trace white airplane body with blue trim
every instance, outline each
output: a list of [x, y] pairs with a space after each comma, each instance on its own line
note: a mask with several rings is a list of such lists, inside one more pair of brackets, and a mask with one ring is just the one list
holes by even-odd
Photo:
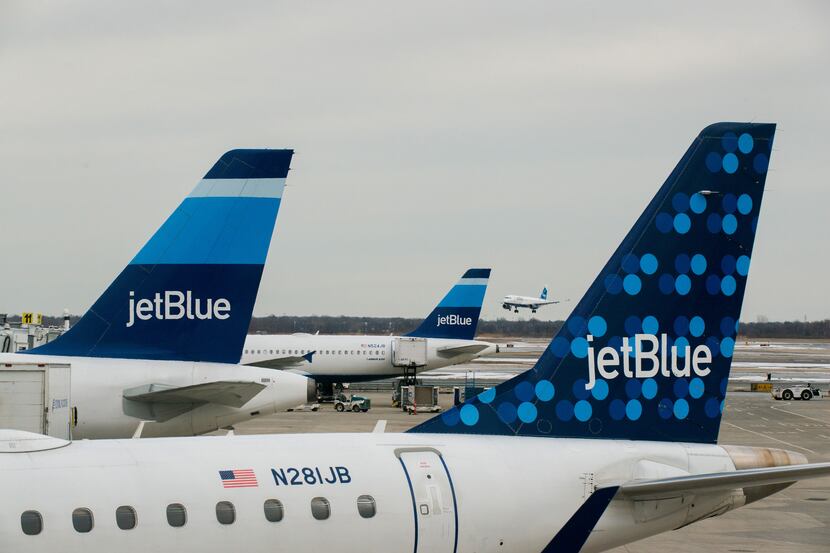
[[314, 383], [299, 375], [238, 364], [277, 215], [293, 150], [235, 150], [225, 153], [75, 326], [52, 342], [22, 353], [0, 353], [1, 364], [70, 364], [70, 397], [57, 403], [57, 408], [74, 410], [70, 431], [73, 438], [112, 438], [132, 436], [145, 420], [143, 436], [197, 435], [301, 404], [316, 396]]
[[560, 303], [560, 300], [547, 300], [548, 290], [544, 287], [539, 297], [512, 295], [508, 295], [503, 298], [502, 303], [503, 309], [509, 310], [513, 309], [517, 314], [520, 308], [525, 308], [529, 309], [534, 313], [542, 306]]
[[[402, 336], [358, 335], [316, 335], [299, 333], [290, 335], [250, 335], [246, 340], [242, 360], [242, 364], [265, 367], [271, 366], [311, 377], [320, 382], [354, 382], [375, 380], [400, 376], [403, 368], [393, 365], [393, 344]], [[427, 338], [426, 355], [426, 365], [416, 367], [418, 373], [471, 361], [481, 356], [497, 352], [497, 345], [485, 341]], [[311, 353], [311, 362], [306, 358]], [[292, 361], [284, 364], [283, 359]]]
[[[30, 453], [0, 453], [0, 483], [5, 491], [0, 502], [0, 544], [4, 551], [179, 552], [224, 553], [237, 547], [251, 553], [280, 551], [313, 552], [331, 548], [333, 538], [342, 552], [454, 553], [541, 552], [597, 490], [611, 489], [627, 482], [716, 473], [734, 474], [747, 453], [709, 445], [518, 437], [491, 437], [369, 433], [266, 436], [242, 436], [76, 442], [53, 441], [55, 449]], [[758, 497], [738, 484], [726, 487], [673, 495], [671, 499], [652, 499], [648, 493], [610, 501], [581, 549], [584, 553], [601, 551], [735, 509]], [[257, 484], [227, 489], [219, 472], [252, 469]], [[33, 510], [41, 516], [43, 533], [32, 537], [21, 532], [21, 514]], [[86, 534], [74, 530], [72, 512], [79, 508], [90, 510], [94, 527]], [[115, 511], [120, 505], [135, 509], [136, 526], [125, 531], [117, 527]], [[183, 505], [186, 521], [183, 527], [170, 527], [166, 509], [173, 504]], [[330, 518], [317, 521], [311, 511], [311, 501], [319, 496], [329, 502]], [[218, 523], [215, 509], [221, 501], [233, 505], [234, 521], [230, 524]], [[282, 519], [272, 523], [265, 518], [264, 506], [269, 499], [282, 503]], [[363, 519], [356, 506], [360, 496], [370, 496], [375, 506], [375, 516]], [[771, 455], [784, 461], [803, 462], [802, 457], [775, 450], [757, 450], [752, 456]], [[580, 551], [577, 542], [556, 551]], [[37, 473], [37, 487], [26, 475]], [[18, 440], [18, 449], [26, 449], [26, 440]]]
[[[782, 450], [717, 444], [736, 333], [775, 126], [770, 124], [722, 123], [705, 127], [607, 263], [533, 368], [401, 434], [322, 434], [68, 442], [36, 435], [4, 432], [0, 442], [0, 549], [38, 553], [66, 549], [95, 553], [152, 551], [162, 553], [248, 551], [316, 552], [334, 547], [343, 552], [462, 553], [596, 553], [712, 517], [761, 499], [803, 479], [830, 476], [830, 463], [807, 464], [803, 455]], [[700, 190], [719, 190], [717, 198], [705, 197]]]
[[495, 344], [475, 339], [476, 330], [491, 269], [472, 268], [467, 270], [419, 327], [405, 336], [355, 335], [325, 335], [301, 333], [289, 335], [249, 335], [246, 339], [242, 357], [243, 364], [293, 371], [313, 378], [322, 384], [368, 381], [400, 376], [404, 369], [396, 362], [395, 348], [400, 347], [401, 339], [416, 338], [426, 341], [425, 362], [412, 367], [417, 372], [427, 371], [473, 360], [478, 357], [499, 351]]

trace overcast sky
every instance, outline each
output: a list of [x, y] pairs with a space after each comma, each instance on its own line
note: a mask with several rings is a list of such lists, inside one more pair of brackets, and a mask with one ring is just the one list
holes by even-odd
[[[0, 0], [0, 216], [1, 224], [0, 311], [84, 312], [225, 149], [239, 147], [292, 147], [296, 152], [255, 313], [424, 316], [468, 266], [494, 268], [483, 317], [502, 316], [499, 299], [506, 294], [536, 294], [546, 284], [554, 297], [578, 299], [701, 128], [718, 120], [771, 121], [779, 124], [742, 319], [830, 318], [830, 215], [827, 167], [830, 120], [830, 12], [823, 2], [432, 2], [238, 2], [216, 1], [172, 2], [49, 2]], [[540, 311], [542, 318], [565, 318], [568, 304]]]

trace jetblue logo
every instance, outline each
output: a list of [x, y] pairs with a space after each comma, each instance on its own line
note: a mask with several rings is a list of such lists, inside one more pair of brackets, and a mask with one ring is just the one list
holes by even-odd
[[[685, 345], [683, 355], [678, 355], [677, 346], [672, 346], [669, 353], [667, 334], [661, 334], [660, 337], [648, 334], [637, 334], [634, 338], [634, 346], [630, 344], [628, 337], [622, 337], [622, 346], [619, 351], [612, 347], [603, 347], [597, 353], [591, 345], [593, 338], [592, 334], [586, 337], [588, 344], [588, 381], [585, 387], [587, 391], [593, 388], [597, 379], [597, 372], [602, 379], [613, 380], [621, 374], [627, 378], [651, 378], [660, 375], [666, 377], [690, 377], [693, 372], [696, 376], [703, 377], [709, 374], [711, 370], [709, 366], [712, 361], [712, 351], [705, 345], [699, 345], [694, 348]], [[631, 352], [635, 353], [632, 362]]]
[[191, 291], [173, 291], [157, 292], [152, 299], [146, 298], [136, 300], [134, 291], [129, 292], [129, 319], [125, 327], [132, 327], [137, 320], [145, 321], [153, 319], [162, 320], [196, 319], [201, 320], [208, 320], [213, 319], [224, 320], [230, 317], [231, 306], [230, 301], [224, 298], [216, 299], [209, 298], [205, 299], [193, 298]]
[[468, 326], [472, 325], [473, 321], [471, 317], [463, 317], [459, 315], [455, 314], [440, 316], [437, 319], [437, 326], [439, 327], [443, 325], [456, 326]]

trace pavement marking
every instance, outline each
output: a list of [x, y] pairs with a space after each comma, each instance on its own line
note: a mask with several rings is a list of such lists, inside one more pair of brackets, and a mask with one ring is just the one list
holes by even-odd
[[770, 406], [770, 409], [786, 413], [811, 420], [821, 423], [826, 426], [830, 426], [828, 422], [818, 419], [797, 413], [792, 412], [775, 406]]
[[763, 433], [752, 430], [747, 429], [734, 424], [729, 422], [723, 421], [722, 424], [726, 424], [740, 430], [758, 435], [777, 442], [799, 449], [815, 454], [817, 453], [810, 449], [796, 445], [786, 441], [778, 439]]

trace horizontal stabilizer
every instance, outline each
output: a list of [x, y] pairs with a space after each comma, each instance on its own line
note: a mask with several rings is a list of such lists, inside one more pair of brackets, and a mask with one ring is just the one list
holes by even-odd
[[620, 486], [617, 497], [632, 499], [642, 499], [689, 493], [698, 493], [740, 488], [790, 483], [804, 479], [830, 476], [830, 462], [743, 470], [737, 471], [684, 476], [646, 481], [634, 481]]
[[490, 347], [486, 344], [469, 344], [471, 345], [457, 346], [450, 346], [438, 348], [437, 353], [442, 357], [451, 357], [468, 354], [476, 354]]
[[160, 384], [152, 384], [124, 391], [123, 397], [128, 400], [144, 403], [161, 404], [192, 404], [196, 406], [209, 403], [239, 408], [244, 405], [267, 386], [256, 382], [215, 381], [207, 383], [181, 387], [171, 387]]
[[263, 360], [246, 364], [246, 365], [272, 369], [282, 370], [287, 369], [296, 368], [306, 363], [311, 363], [315, 351], [313, 351], [301, 356], [289, 356]]

